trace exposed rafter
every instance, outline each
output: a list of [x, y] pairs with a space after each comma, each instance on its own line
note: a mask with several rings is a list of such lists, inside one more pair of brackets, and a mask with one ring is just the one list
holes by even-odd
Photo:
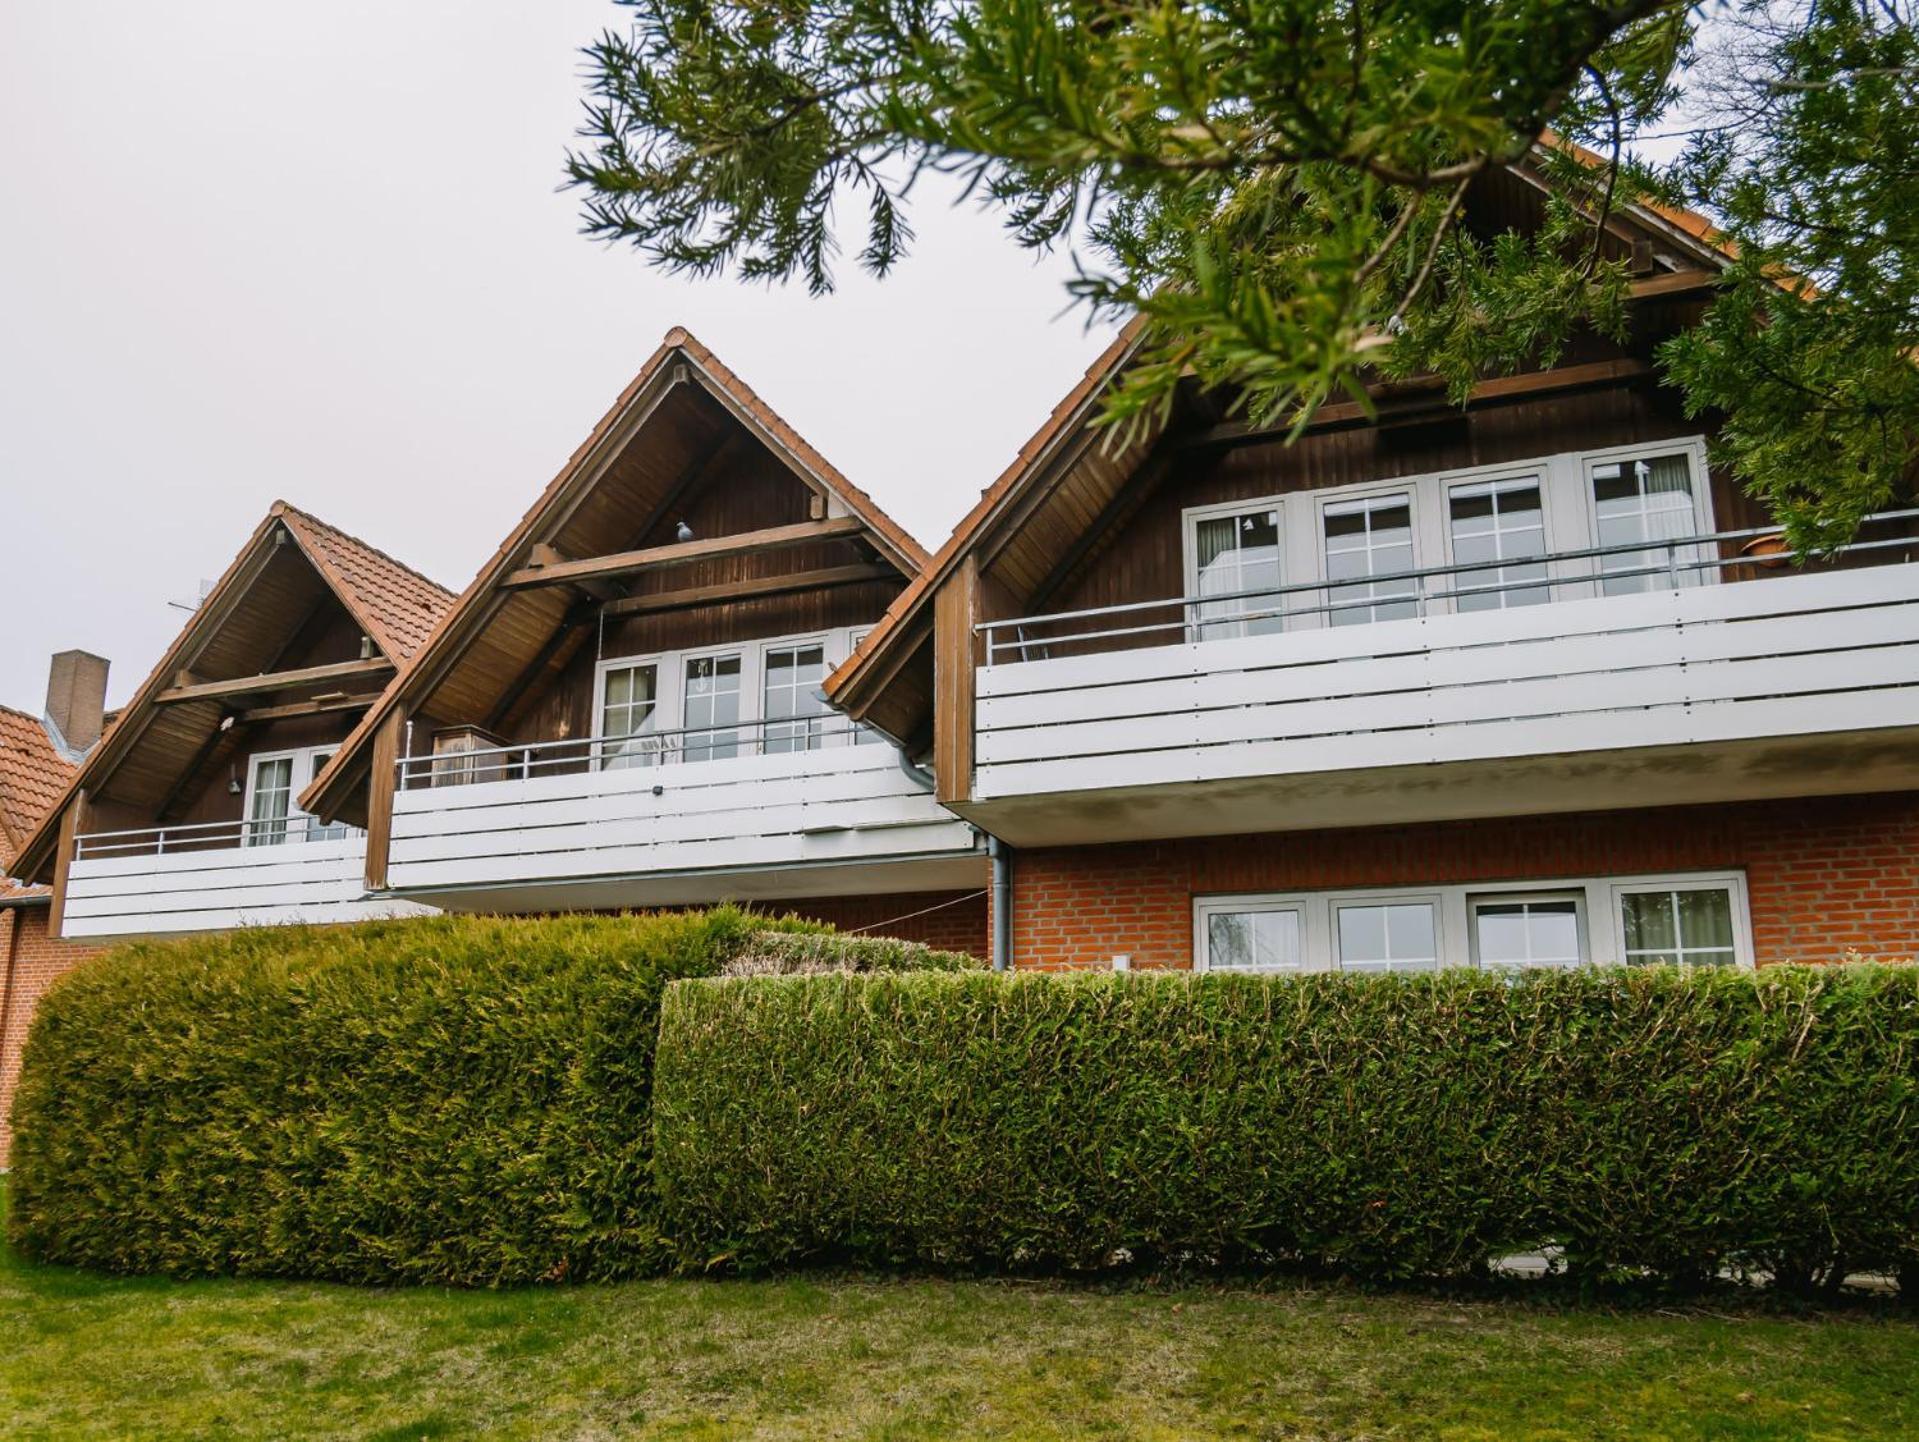
[[176, 684], [153, 698], [156, 704], [174, 704], [296, 689], [343, 680], [389, 674], [394, 670], [393, 662], [383, 657], [371, 658], [221, 680], [176, 679]]
[[548, 564], [527, 566], [509, 573], [500, 583], [503, 589], [583, 583], [717, 558], [761, 553], [823, 541], [854, 539], [865, 533], [865, 524], [855, 517], [841, 517], [793, 524], [580, 560], [555, 560]]

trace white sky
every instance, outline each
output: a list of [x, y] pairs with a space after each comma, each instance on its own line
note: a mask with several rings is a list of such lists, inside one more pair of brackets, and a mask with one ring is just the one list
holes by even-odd
[[582, 95], [577, 48], [624, 15], [606, 0], [337, 0], [322, 6], [266, 0], [0, 4], [0, 702], [39, 711], [49, 653], [77, 645], [113, 660], [112, 702], [124, 701], [186, 618], [168, 605], [219, 574], [274, 498], [291, 500], [460, 590], [672, 324], [686, 324], [822, 452], [932, 548], [1105, 344], [1063, 309], [1064, 259], [1035, 263], [986, 217], [922, 196], [916, 256], [880, 285], [847, 272], [835, 298], [665, 277], [629, 250], [606, 251], [576, 234], [576, 197], [555, 192]]

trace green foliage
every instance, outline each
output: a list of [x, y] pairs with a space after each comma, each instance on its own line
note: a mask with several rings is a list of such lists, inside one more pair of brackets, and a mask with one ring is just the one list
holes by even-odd
[[1507, 978], [1466, 970], [1421, 977], [907, 975], [696, 981], [671, 988], [663, 1010], [654, 1117], [661, 1210], [688, 1266], [762, 1267], [811, 1259], [968, 1270], [1093, 1269], [1167, 1261], [1320, 1266], [1376, 1278], [1473, 1274], [1501, 1255], [1558, 1245], [1575, 1274], [1696, 1280], [1728, 1266], [1767, 1269], [1792, 1288], [1834, 1283], [1850, 1269], [1912, 1269], [1919, 1250], [1919, 969], [1857, 966], [1762, 971], [1582, 970]]
[[669, 979], [711, 975], [749, 947], [765, 920], [724, 908], [710, 913], [516, 920], [454, 916], [321, 929], [262, 929], [123, 949], [80, 968], [43, 999], [32, 1027], [15, 1112], [12, 1237], [30, 1256], [122, 1271], [286, 1276], [471, 1285], [630, 1275], [652, 1269], [660, 1250], [649, 1156], [651, 1082], [660, 992]]
[[[589, 51], [590, 115], [567, 167], [594, 237], [627, 242], [669, 269], [832, 287], [838, 216], [864, 213], [858, 262], [883, 275], [909, 247], [908, 196], [923, 171], [951, 172], [1000, 213], [1020, 245], [1086, 254], [1073, 292], [1097, 313], [1145, 318], [1135, 362], [1108, 400], [1108, 419], [1131, 427], [1165, 413], [1185, 380], [1226, 390], [1254, 421], [1297, 418], [1373, 379], [1435, 371], [1460, 394], [1479, 377], [1552, 362], [1579, 330], [1625, 335], [1625, 265], [1601, 258], [1604, 223], [1629, 200], [1687, 200], [1722, 218], [1746, 257], [1710, 327], [1666, 357], [1694, 408], [1732, 411], [1725, 457], [1808, 545], [1842, 539], [1865, 511], [1907, 493], [1919, 444], [1919, 399], [1910, 362], [1919, 333], [1919, 80], [1911, 0], [1737, 0], [1711, 8], [1679, 0], [1261, 0], [1222, 8], [1148, 0], [791, 0], [778, 6], [716, 7], [703, 0], [625, 0], [631, 31], [607, 34]], [[1507, 233], [1482, 178], [1518, 168], [1544, 179], [1556, 198], [1537, 234]], [[1635, 147], [1660, 146], [1683, 123], [1700, 141], [1683, 163], [1656, 165]], [[1695, 66], [1723, 33], [1739, 37], [1730, 63]], [[1813, 277], [1819, 294], [1778, 290], [1784, 274]]]
[[755, 932], [741, 953], [724, 965], [721, 975], [732, 976], [805, 974], [827, 972], [977, 971], [986, 964], [966, 953], [937, 951], [923, 944], [885, 937], [804, 930], [767, 931]]

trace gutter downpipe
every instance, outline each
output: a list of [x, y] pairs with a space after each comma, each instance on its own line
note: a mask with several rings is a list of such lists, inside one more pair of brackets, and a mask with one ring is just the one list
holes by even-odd
[[996, 836], [988, 835], [988, 850], [991, 861], [991, 910], [992, 914], [991, 965], [995, 972], [1007, 971], [1012, 965], [1011, 889], [1011, 849]]

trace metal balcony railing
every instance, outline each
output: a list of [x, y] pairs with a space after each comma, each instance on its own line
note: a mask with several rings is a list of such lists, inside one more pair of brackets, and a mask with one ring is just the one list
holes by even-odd
[[359, 829], [336, 823], [329, 825], [302, 814], [281, 818], [190, 824], [84, 833], [75, 838], [75, 859], [97, 859], [128, 856], [167, 856], [216, 850], [276, 846], [335, 840], [361, 834]]
[[[1756, 527], [1412, 569], [1331, 582], [1319, 580], [1256, 589], [1143, 601], [980, 623], [988, 665], [1243, 635], [1265, 622], [1270, 630], [1392, 619], [1696, 585], [1718, 580], [1751, 582], [1786, 566], [1801, 571], [1878, 560], [1908, 561], [1919, 548], [1919, 535], [1871, 535], [1804, 562], [1781, 554], [1751, 554], [1742, 547], [1778, 534], [1775, 527]], [[1908, 530], [1919, 515], [1919, 508], [1878, 513], [1862, 523], [1861, 535], [1895, 525]]]
[[879, 735], [836, 713], [802, 717], [766, 718], [699, 727], [645, 729], [629, 734], [512, 744], [401, 758], [396, 765], [397, 788], [407, 790], [600, 771], [641, 770], [751, 757], [804, 753], [829, 747], [881, 742]]

